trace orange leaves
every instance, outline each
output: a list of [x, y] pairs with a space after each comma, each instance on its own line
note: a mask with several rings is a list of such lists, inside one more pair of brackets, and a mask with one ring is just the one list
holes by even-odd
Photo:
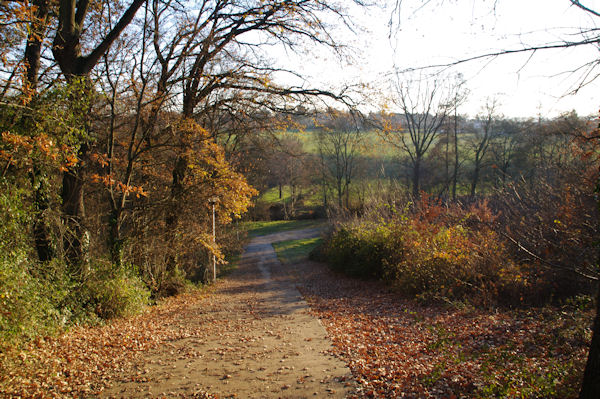
[[13, 134], [7, 131], [2, 133], [2, 140], [6, 143], [12, 145], [15, 151], [17, 151], [21, 149], [27, 152], [33, 151], [32, 139], [21, 135]]
[[135, 186], [126, 184], [115, 179], [110, 175], [106, 175], [92, 174], [90, 178], [92, 182], [97, 183], [101, 183], [107, 188], [113, 189], [118, 191], [124, 194], [134, 194], [137, 198], [144, 197], [148, 195], [141, 186]]
[[421, 305], [392, 293], [381, 283], [359, 281], [343, 277], [313, 264], [306, 266], [300, 288], [311, 309], [322, 321], [334, 343], [334, 354], [343, 358], [348, 364], [360, 388], [356, 397], [457, 398], [521, 397], [526, 398], [576, 398], [577, 382], [582, 372], [587, 342], [573, 340], [572, 331], [590, 323], [593, 314], [563, 309], [537, 309], [527, 312], [506, 311], [458, 310], [454, 308]]
[[2, 28], [0, 31], [0, 62], [5, 67], [10, 67], [14, 68], [14, 58], [12, 57], [15, 47], [19, 45], [20, 41], [24, 40], [29, 32], [29, 23], [35, 20], [34, 16], [35, 8], [30, 2], [6, 2], [2, 4], [0, 15], [0, 25]]
[[176, 128], [184, 138], [188, 144], [185, 152], [185, 156], [190, 173], [186, 184], [195, 195], [195, 200], [207, 204], [207, 198], [215, 196], [220, 197], [216, 208], [219, 215], [219, 220], [224, 223], [229, 223], [232, 217], [240, 217], [250, 206], [252, 197], [258, 195], [257, 191], [249, 185], [245, 177], [240, 173], [236, 172], [226, 158], [224, 150], [210, 135], [205, 129], [192, 119], [183, 119], [178, 124]]
[[[202, 332], [186, 329], [174, 328], [176, 318], [181, 317], [181, 312], [201, 300], [199, 292], [179, 296], [165, 301], [147, 313], [130, 319], [118, 319], [106, 325], [92, 328], [75, 328], [61, 337], [33, 341], [21, 353], [11, 349], [0, 354], [0, 396], [13, 397], [33, 397], [54, 398], [77, 397], [96, 397], [117, 378], [122, 378], [125, 371], [129, 372], [135, 361], [141, 353], [165, 344], [175, 339], [192, 337]], [[145, 370], [139, 370], [132, 378], [143, 381]]]
[[95, 162], [99, 164], [102, 168], [109, 166], [109, 161], [108, 154], [107, 154], [94, 153], [90, 155], [90, 159]]
[[6, 131], [1, 133], [0, 150], [0, 160], [8, 163], [15, 167], [22, 168], [29, 172], [35, 160], [52, 165], [60, 169], [72, 166], [78, 163], [78, 157], [67, 146], [57, 144], [56, 141], [46, 134], [41, 133], [32, 137]]

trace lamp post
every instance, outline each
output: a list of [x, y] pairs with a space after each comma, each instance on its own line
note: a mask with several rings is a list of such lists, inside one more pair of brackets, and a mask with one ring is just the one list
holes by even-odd
[[[215, 218], [215, 205], [219, 200], [217, 196], [209, 198], [208, 202], [212, 205], [212, 220], [213, 240], [213, 248], [216, 244], [216, 239]], [[216, 257], [213, 251], [213, 283], [217, 282], [216, 281]]]

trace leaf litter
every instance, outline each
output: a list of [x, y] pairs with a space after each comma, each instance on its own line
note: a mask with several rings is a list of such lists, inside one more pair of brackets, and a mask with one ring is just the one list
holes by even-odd
[[333, 272], [316, 263], [309, 262], [298, 267], [303, 279], [297, 285], [316, 316], [320, 318], [333, 342], [334, 354], [347, 362], [359, 386], [358, 393], [351, 397], [454, 398], [488, 397], [557, 398], [573, 398], [577, 397], [591, 335], [593, 309], [580, 310], [563, 307], [532, 308], [525, 310], [476, 309], [468, 306], [427, 305], [402, 297], [381, 282], [356, 280]]
[[[351, 279], [332, 272], [320, 264], [308, 262], [296, 266], [297, 286], [310, 306], [311, 312], [321, 320], [334, 345], [329, 354], [345, 360], [355, 381], [346, 382], [359, 385], [350, 397], [454, 398], [487, 397], [519, 397], [576, 398], [589, 345], [592, 310], [578, 311], [572, 309], [547, 307], [524, 310], [487, 310], [423, 304], [400, 296], [381, 283]], [[179, 340], [204, 341], [208, 332], [184, 321], [204, 307], [197, 304], [210, 297], [210, 293], [192, 292], [168, 299], [138, 317], [115, 320], [98, 327], [77, 327], [58, 337], [39, 338], [20, 348], [5, 349], [0, 355], [0, 396], [52, 398], [98, 396], [117, 379], [141, 382], [147, 381], [148, 370], [139, 364], [144, 353]], [[236, 343], [215, 349], [214, 357], [238, 352], [250, 343], [259, 343], [265, 337], [255, 334], [236, 337]], [[192, 359], [203, 355], [191, 348], [184, 349], [173, 346], [172, 356], [179, 359]], [[239, 327], [234, 322], [215, 319], [213, 327], [228, 331]], [[216, 397], [199, 388], [186, 396], [203, 398]], [[248, 316], [259, 322], [261, 317], [252, 304], [248, 309]], [[307, 373], [296, 380], [300, 385], [314, 376]], [[263, 336], [276, 335], [271, 321]], [[223, 380], [235, 384], [232, 372], [222, 375]], [[265, 347], [263, 357], [268, 358], [272, 351]], [[285, 384], [278, 388], [286, 392], [291, 387]], [[205, 314], [204, 322], [212, 320]], [[311, 337], [307, 337], [305, 343], [310, 344]]]

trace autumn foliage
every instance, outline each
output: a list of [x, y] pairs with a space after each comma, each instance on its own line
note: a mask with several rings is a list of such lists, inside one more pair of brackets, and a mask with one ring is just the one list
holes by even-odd
[[[501, 305], [518, 306], [528, 304], [542, 304], [555, 299], [587, 292], [585, 284], [573, 286], [573, 279], [564, 279], [565, 270], [550, 270], [538, 259], [525, 259], [505, 231], [511, 231], [507, 220], [497, 211], [493, 211], [487, 200], [467, 206], [456, 204], [444, 204], [425, 195], [415, 204], [409, 204], [403, 209], [387, 206], [371, 209], [366, 215], [339, 223], [323, 251], [326, 258], [334, 268], [354, 276], [383, 279], [403, 294], [429, 301], [466, 301], [474, 304], [490, 306]], [[562, 239], [566, 241], [569, 237], [562, 235]], [[563, 276], [562, 281], [556, 276]]]
[[518, 310], [492, 309], [464, 306], [424, 305], [397, 292], [381, 281], [363, 281], [347, 277], [314, 265], [304, 267], [305, 278], [300, 287], [314, 314], [320, 318], [333, 341], [332, 353], [344, 359], [348, 364], [358, 384], [357, 398], [390, 398], [395, 397], [418, 398], [576, 398], [590, 332], [585, 326], [591, 312], [588, 306], [575, 301], [558, 309], [552, 308]]
[[[151, 303], [151, 299], [180, 292], [190, 280], [206, 282], [209, 256], [215, 254], [219, 263], [226, 263], [226, 256], [241, 249], [240, 236], [227, 225], [247, 211], [256, 192], [229, 161], [223, 147], [217, 143], [213, 135], [194, 120], [179, 118], [161, 132], [170, 145], [145, 146], [138, 157], [128, 163], [127, 141], [131, 126], [129, 117], [119, 118], [119, 129], [114, 130], [115, 147], [108, 153], [102, 143], [102, 134], [107, 127], [100, 116], [89, 131], [80, 128], [82, 103], [92, 103], [101, 108], [97, 99], [83, 97], [80, 82], [74, 81], [49, 91], [24, 108], [3, 107], [3, 116], [0, 120], [3, 131], [0, 138], [0, 210], [0, 306], [0, 346], [5, 347], [42, 335], [51, 334], [71, 325], [135, 314]], [[83, 246], [84, 260], [76, 263], [67, 261], [65, 252], [72, 234], [61, 211], [63, 205], [60, 196], [61, 175], [74, 167], [85, 170], [85, 203], [87, 211], [79, 226], [85, 227]], [[173, 194], [173, 167], [181, 157], [187, 160], [179, 194]], [[218, 228], [217, 242], [213, 242], [209, 197], [219, 197], [216, 207]], [[39, 260], [36, 251], [41, 238], [47, 239], [49, 259]], [[178, 223], [168, 223], [169, 215], [178, 215]], [[88, 146], [86, 157], [81, 156], [83, 146]], [[89, 142], [92, 130], [96, 138]]]

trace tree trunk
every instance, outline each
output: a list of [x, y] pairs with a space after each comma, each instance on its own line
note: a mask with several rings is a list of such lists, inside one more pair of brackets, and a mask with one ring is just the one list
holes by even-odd
[[[61, 195], [62, 203], [63, 222], [67, 229], [65, 237], [63, 238], [65, 255], [68, 262], [72, 265], [77, 265], [82, 263], [86, 258], [87, 245], [84, 241], [89, 237], [89, 232], [85, 229], [84, 222], [85, 211], [84, 208], [84, 177], [87, 157], [91, 143], [88, 139], [83, 139], [78, 152], [78, 164], [69, 167], [63, 174], [63, 178]], [[75, 94], [73, 100], [78, 107], [83, 102], [86, 106], [76, 110], [83, 116], [83, 127], [88, 137], [90, 136], [91, 124], [91, 107], [92, 85], [89, 77], [85, 76], [83, 83], [83, 90], [81, 94]]]
[[506, 186], [506, 178], [508, 169], [508, 165], [505, 163], [503, 163], [503, 164], [500, 170], [501, 170], [501, 187], [504, 189]]
[[415, 200], [420, 198], [420, 185], [421, 163], [421, 157], [417, 156], [416, 155], [415, 161], [413, 167], [412, 185], [413, 191], [413, 197]]
[[476, 166], [474, 172], [473, 178], [471, 183], [471, 187], [470, 194], [471, 198], [473, 198], [475, 197], [477, 185], [479, 177], [479, 168], [480, 167]]
[[177, 265], [175, 245], [175, 238], [179, 217], [180, 206], [183, 199], [184, 183], [183, 185], [188, 165], [187, 159], [183, 156], [179, 156], [176, 161], [172, 174], [170, 206], [165, 220], [167, 229], [167, 242], [172, 252], [169, 256], [167, 262], [167, 270], [170, 271], [175, 270]]
[[449, 167], [450, 161], [449, 155], [450, 137], [450, 130], [446, 128], [446, 132], [445, 155], [445, 182], [442, 194], [446, 200], [449, 197], [448, 192], [450, 185], [450, 171]]
[[[82, 55], [81, 37], [86, 23], [85, 19], [88, 14], [89, 1], [65, 0], [58, 0], [58, 25], [52, 45], [52, 52], [55, 60], [58, 64], [63, 75], [71, 82], [77, 77], [87, 78], [85, 95], [89, 95], [91, 91], [91, 85], [88, 78], [89, 74], [97, 63], [132, 20], [140, 7], [144, 4], [146, 0], [134, 0], [125, 10], [118, 21], [96, 46], [86, 56]], [[63, 219], [67, 229], [67, 233], [64, 238], [66, 260], [73, 265], [81, 263], [84, 259], [84, 241], [87, 234], [83, 226], [84, 209], [83, 176], [83, 162], [89, 148], [89, 142], [83, 142], [79, 152], [79, 164], [68, 169], [63, 175], [63, 185], [61, 195], [63, 202]], [[82, 114], [90, 116], [90, 108], [81, 110]], [[89, 130], [90, 124], [84, 121], [85, 130]]]
[[349, 182], [346, 182], [345, 188], [346, 200], [346, 209], [350, 209], [349, 202]]
[[33, 226], [34, 241], [37, 254], [40, 261], [45, 262], [50, 261], [55, 256], [52, 246], [50, 235], [50, 230], [46, 221], [46, 213], [49, 208], [48, 189], [45, 179], [41, 176], [41, 172], [38, 167], [34, 165], [31, 175], [31, 180], [34, 191], [33, 204], [35, 212]]
[[593, 333], [584, 374], [581, 390], [579, 395], [579, 399], [596, 399], [600, 398], [600, 283], [596, 302], [596, 314], [593, 326]]
[[[34, 216], [33, 227], [34, 241], [39, 260], [45, 263], [54, 257], [54, 252], [51, 245], [50, 230], [46, 221], [46, 214], [49, 207], [48, 189], [47, 183], [39, 166], [34, 164], [30, 177], [34, 193], [33, 204], [35, 212]], [[26, 69], [27, 89], [32, 91], [34, 96], [30, 105], [34, 108], [37, 101], [37, 89], [39, 72], [41, 65], [41, 53], [42, 41], [45, 36], [47, 20], [49, 9], [47, 0], [34, 0], [32, 3], [35, 8], [34, 15], [34, 20], [31, 22], [24, 55], [26, 62]], [[31, 128], [31, 117], [25, 117], [23, 123]]]
[[452, 196], [453, 200], [456, 200], [457, 180], [458, 171], [459, 163], [458, 146], [457, 127], [458, 123], [456, 109], [455, 107], [454, 130], [454, 146], [455, 158], [453, 175]]
[[295, 215], [296, 196], [296, 186], [297, 185], [293, 184], [291, 186], [291, 193], [290, 212], [290, 217], [294, 217]]
[[343, 195], [342, 188], [341, 179], [338, 179], [337, 184], [337, 189], [338, 205], [340, 209], [343, 207]]
[[111, 261], [115, 266], [121, 266], [122, 262], [122, 257], [123, 241], [121, 237], [121, 211], [118, 209], [112, 209], [111, 211], [109, 225], [110, 225], [108, 242], [110, 251]]
[[177, 225], [178, 219], [178, 209], [183, 196], [184, 186], [184, 181], [188, 165], [187, 159], [183, 156], [178, 156], [172, 173], [171, 194], [171, 211], [167, 219], [167, 225], [172, 227]]
[[[77, 265], [82, 263], [85, 257], [85, 239], [86, 231], [84, 227], [83, 219], [85, 215], [84, 208], [84, 184], [83, 171], [84, 165], [80, 164], [70, 167], [63, 175], [63, 184], [61, 193], [63, 220], [67, 230], [64, 239], [64, 246], [65, 256], [68, 262], [72, 265]], [[80, 162], [87, 156], [88, 146], [84, 144], [80, 147], [79, 156]]]
[[326, 210], [328, 205], [327, 192], [327, 188], [325, 179], [323, 176], [322, 181], [323, 200], [323, 205], [325, 210]]
[[[596, 300], [596, 313], [593, 325], [592, 333], [592, 337], [583, 379], [579, 399], [595, 399], [600, 398], [600, 280], [598, 283], [598, 290]], [[597, 201], [597, 208], [600, 212], [600, 200]], [[600, 176], [597, 183], [598, 188], [600, 185]]]
[[46, 21], [49, 11], [48, 0], [33, 0], [32, 4], [35, 8], [34, 16], [35, 20], [31, 24], [24, 55], [26, 62], [26, 73], [27, 81], [31, 89], [35, 89], [37, 86], [40, 66], [42, 41], [44, 39], [46, 28]]

